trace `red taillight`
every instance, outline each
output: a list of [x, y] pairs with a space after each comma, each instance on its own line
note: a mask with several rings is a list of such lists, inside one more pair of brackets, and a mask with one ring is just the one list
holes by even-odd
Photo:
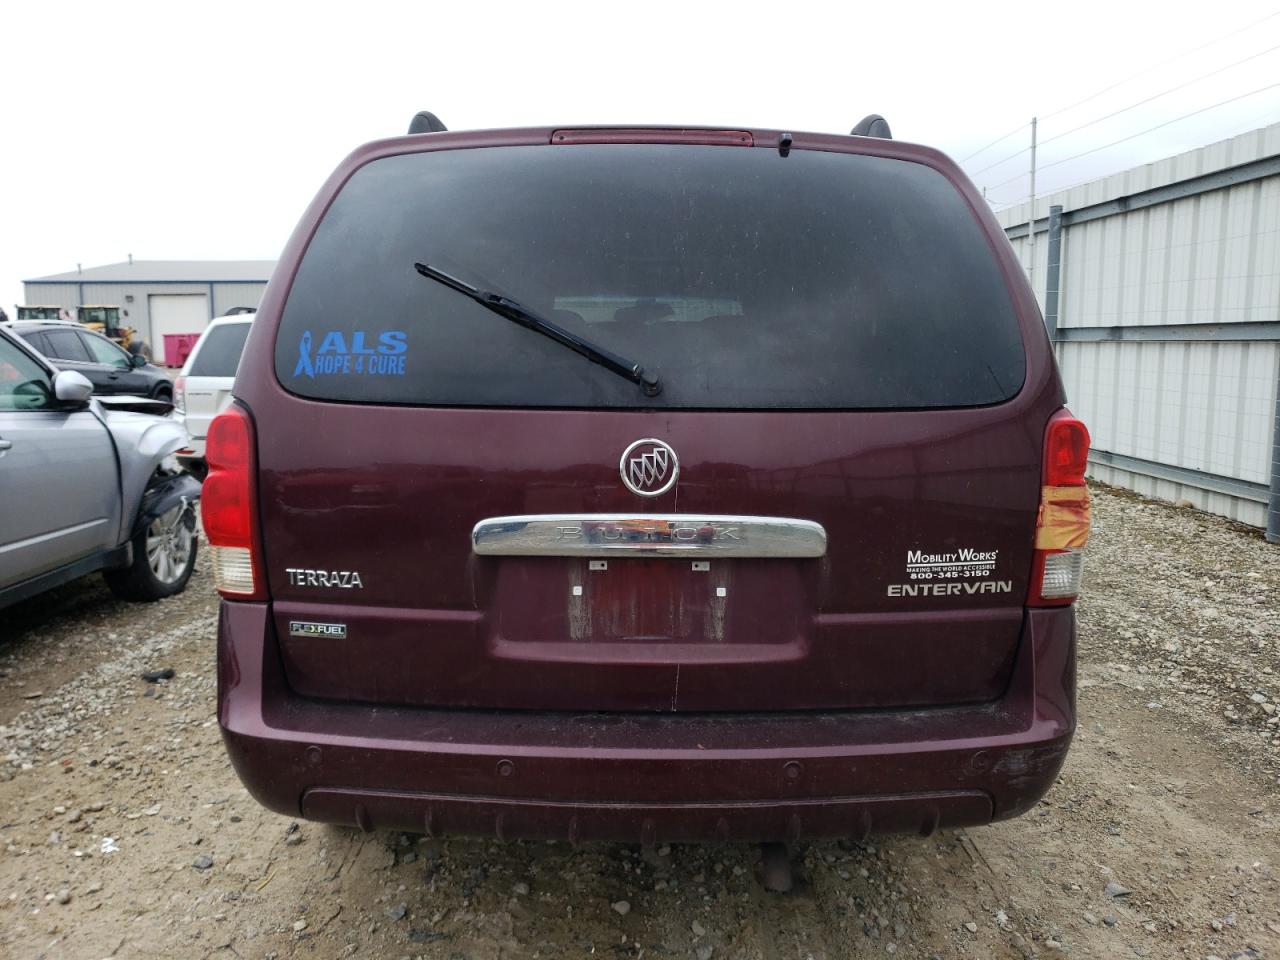
[[209, 471], [203, 485], [201, 511], [204, 528], [210, 543], [215, 584], [221, 595], [239, 599], [265, 599], [256, 516], [256, 461], [253, 425], [246, 410], [234, 404], [211, 421], [206, 440], [206, 459]]
[[1079, 592], [1083, 563], [1083, 549], [1087, 542], [1091, 524], [1091, 506], [1085, 476], [1090, 439], [1086, 426], [1063, 409], [1050, 419], [1045, 432], [1043, 480], [1036, 532], [1034, 557], [1027, 604], [1031, 606], [1061, 606], [1073, 603]]
[[1088, 431], [1084, 424], [1064, 410], [1051, 418], [1046, 429], [1045, 442], [1045, 457], [1043, 474], [1045, 486], [1084, 486], [1090, 440]]

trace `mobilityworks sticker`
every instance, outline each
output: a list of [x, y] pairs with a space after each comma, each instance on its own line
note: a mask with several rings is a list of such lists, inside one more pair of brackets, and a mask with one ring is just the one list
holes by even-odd
[[376, 346], [369, 344], [363, 331], [355, 331], [348, 336], [339, 330], [326, 333], [313, 355], [312, 331], [306, 330], [299, 341], [299, 355], [293, 377], [305, 376], [313, 379], [319, 376], [338, 375], [403, 376], [406, 370], [407, 332], [396, 330], [384, 331], [376, 335]]

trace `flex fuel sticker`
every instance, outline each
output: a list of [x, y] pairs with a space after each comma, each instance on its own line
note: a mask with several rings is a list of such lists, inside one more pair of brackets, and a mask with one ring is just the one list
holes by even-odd
[[340, 331], [331, 331], [325, 334], [315, 350], [312, 332], [307, 329], [299, 340], [299, 357], [292, 377], [305, 376], [312, 379], [322, 376], [403, 376], [406, 372], [407, 335], [406, 331], [390, 330], [368, 335], [362, 330], [347, 335]]
[[985, 551], [969, 547], [943, 552], [931, 553], [920, 550], [908, 550], [906, 557], [905, 578], [913, 582], [887, 585], [887, 596], [894, 597], [939, 596], [960, 596], [978, 594], [1008, 593], [1012, 591], [1012, 581], [991, 579], [995, 573], [998, 560], [998, 550]]
[[292, 620], [289, 623], [289, 635], [295, 637], [329, 637], [337, 639], [347, 639], [347, 624], [309, 622]]

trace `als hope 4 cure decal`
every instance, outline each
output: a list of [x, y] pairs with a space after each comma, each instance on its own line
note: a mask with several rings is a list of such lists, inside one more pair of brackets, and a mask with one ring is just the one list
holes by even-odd
[[390, 330], [367, 336], [362, 330], [346, 334], [340, 331], [331, 331], [325, 334], [316, 348], [311, 330], [303, 332], [299, 345], [299, 355], [293, 377], [305, 376], [313, 379], [319, 376], [404, 376], [406, 369], [407, 335], [406, 331]]

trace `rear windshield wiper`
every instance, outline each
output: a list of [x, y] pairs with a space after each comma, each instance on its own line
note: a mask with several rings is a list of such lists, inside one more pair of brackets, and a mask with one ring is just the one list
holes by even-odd
[[451, 275], [424, 263], [414, 262], [414, 268], [423, 276], [454, 289], [501, 316], [526, 328], [543, 335], [573, 350], [587, 359], [640, 386], [645, 395], [652, 397], [661, 394], [661, 383], [657, 376], [646, 372], [641, 365], [619, 356], [588, 340], [577, 335], [545, 318], [514, 300], [495, 293], [478, 289]]

